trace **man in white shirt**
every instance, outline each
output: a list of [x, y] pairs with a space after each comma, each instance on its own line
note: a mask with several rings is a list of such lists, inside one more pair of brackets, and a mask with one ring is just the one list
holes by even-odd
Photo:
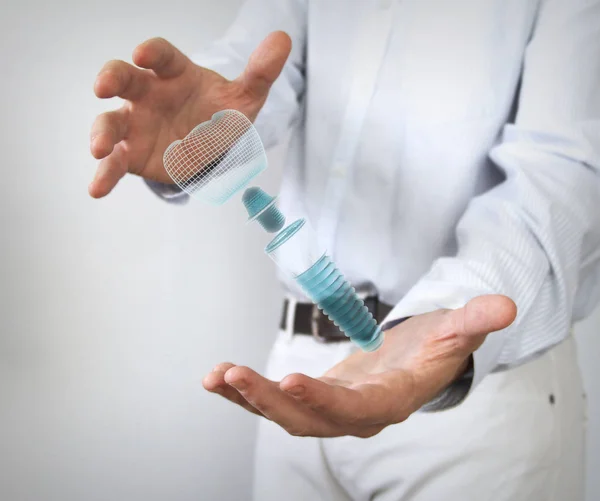
[[165, 172], [161, 157], [167, 146], [220, 109], [234, 108], [252, 118], [267, 146], [277, 143], [295, 123], [280, 197], [283, 213], [308, 217], [316, 226], [319, 237], [349, 281], [373, 300], [371, 306], [386, 330], [385, 344], [375, 353], [357, 352], [319, 319], [307, 329], [301, 326], [314, 313], [292, 282], [282, 277], [288, 293], [281, 328], [264, 377], [248, 368], [224, 362], [205, 377], [204, 386], [262, 417], [256, 456], [255, 499], [331, 499], [424, 500], [479, 498], [503, 500], [582, 499], [584, 400], [570, 328], [594, 308], [600, 289], [600, 2], [596, 0], [471, 0], [369, 1], [249, 0], [224, 38], [192, 61], [163, 39], [149, 40], [134, 50], [133, 66], [119, 60], [106, 63], [94, 88], [99, 98], [119, 96], [127, 100], [121, 109], [100, 115], [92, 128], [91, 151], [101, 162], [89, 190], [93, 197], [104, 197], [126, 173], [140, 174], [163, 199], [186, 201]]

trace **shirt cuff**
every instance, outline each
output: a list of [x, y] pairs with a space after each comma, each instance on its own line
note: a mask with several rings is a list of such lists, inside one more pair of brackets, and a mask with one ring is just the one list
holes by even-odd
[[[382, 323], [386, 330], [392, 326], [397, 325], [397, 320], [434, 311], [438, 309], [457, 309], [462, 307], [470, 300], [478, 296], [493, 293], [488, 290], [479, 290], [436, 281], [434, 282], [425, 279], [416, 284], [392, 310]], [[429, 412], [443, 410], [453, 407], [461, 403], [486, 376], [496, 368], [499, 357], [504, 347], [506, 339], [506, 331], [501, 331], [489, 334], [483, 344], [472, 354], [472, 370], [468, 370], [463, 376], [454, 382], [433, 399], [422, 407], [421, 411]]]
[[163, 200], [173, 204], [183, 205], [187, 203], [189, 199], [189, 195], [184, 192], [176, 184], [168, 184], [144, 179], [144, 181], [147, 185], [157, 196]]

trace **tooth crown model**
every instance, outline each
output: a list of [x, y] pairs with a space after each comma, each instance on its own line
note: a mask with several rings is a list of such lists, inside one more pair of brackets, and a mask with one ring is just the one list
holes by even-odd
[[[309, 298], [354, 342], [365, 351], [373, 351], [381, 346], [384, 336], [372, 315], [324, 250], [318, 247], [316, 236], [306, 219], [298, 219], [284, 228], [285, 217], [276, 205], [276, 199], [257, 187], [250, 187], [245, 190], [242, 201], [248, 213], [249, 221], [256, 221], [269, 233], [279, 232], [265, 248], [265, 252], [298, 283]], [[247, 186], [267, 165], [266, 154], [257, 132], [249, 120], [242, 114], [234, 110], [225, 110], [214, 114], [210, 121], [199, 124], [182, 140], [175, 141], [166, 150], [163, 159], [166, 170], [175, 183], [185, 192], [214, 205], [221, 205]]]

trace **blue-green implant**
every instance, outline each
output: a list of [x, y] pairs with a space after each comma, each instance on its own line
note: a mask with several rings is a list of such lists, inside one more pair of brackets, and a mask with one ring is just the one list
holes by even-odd
[[329, 318], [348, 337], [365, 351], [374, 351], [380, 347], [384, 339], [384, 335], [373, 316], [355, 290], [345, 278], [326, 253], [316, 247], [316, 236], [305, 219], [299, 219], [282, 230], [265, 248], [266, 253], [281, 267], [290, 273], [306, 294]]
[[270, 233], [274, 233], [280, 230], [285, 225], [285, 217], [275, 204], [276, 198], [269, 195], [263, 190], [257, 187], [251, 187], [246, 189], [242, 197], [242, 201], [248, 213], [249, 221], [257, 220], [264, 229]]
[[[298, 219], [284, 229], [285, 217], [276, 205], [276, 199], [257, 187], [246, 188], [242, 198], [250, 221], [256, 220], [269, 233], [279, 232], [265, 249], [268, 255], [299, 284], [305, 293], [347, 336], [365, 351], [374, 351], [382, 344], [384, 335], [370, 312], [318, 242], [316, 235], [306, 220]], [[213, 115], [211, 119], [195, 127], [186, 137], [171, 144], [164, 153], [163, 162], [166, 170], [176, 184], [186, 193], [214, 205], [221, 205], [248, 186], [250, 182], [267, 167], [267, 159], [260, 137], [248, 118], [236, 110], [223, 110]]]

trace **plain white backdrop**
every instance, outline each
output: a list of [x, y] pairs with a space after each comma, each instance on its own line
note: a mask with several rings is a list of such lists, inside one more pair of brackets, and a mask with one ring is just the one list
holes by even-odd
[[[97, 202], [88, 197], [87, 188], [96, 164], [88, 152], [89, 129], [95, 115], [119, 104], [96, 101], [91, 90], [95, 75], [106, 60], [117, 58], [129, 60], [132, 49], [147, 37], [164, 36], [190, 54], [221, 34], [237, 10], [240, 0], [90, 1], [3, 1], [0, 22], [0, 147], [2, 162], [0, 277], [0, 500], [5, 501], [134, 501], [249, 500], [255, 418], [201, 390], [201, 377], [217, 363], [228, 360], [262, 368], [275, 333], [280, 297], [272, 264], [262, 252], [263, 234], [244, 224], [245, 214], [239, 202], [215, 209], [198, 203], [173, 208], [156, 199], [137, 178], [127, 178], [108, 198]], [[600, 470], [600, 390], [595, 362], [600, 351], [600, 311], [577, 328], [581, 360], [589, 398], [588, 501], [600, 499], [600, 481], [594, 473]], [[271, 154], [271, 167], [260, 179], [262, 186], [276, 192], [283, 158], [280, 151]]]

